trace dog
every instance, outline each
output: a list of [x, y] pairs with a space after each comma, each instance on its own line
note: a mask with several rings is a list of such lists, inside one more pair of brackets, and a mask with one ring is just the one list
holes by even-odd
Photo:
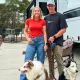
[[30, 60], [25, 63], [24, 64], [19, 70], [19, 72], [20, 70], [22, 74], [26, 74], [27, 79], [30, 80], [50, 80], [48, 76], [48, 72], [47, 71], [44, 67], [42, 63], [39, 61], [32, 61]]
[[71, 60], [72, 61], [69, 60], [65, 66], [62, 74], [61, 73], [61, 77], [60, 75], [58, 80], [76, 80], [76, 76], [78, 72], [77, 65], [77, 63], [75, 61]]

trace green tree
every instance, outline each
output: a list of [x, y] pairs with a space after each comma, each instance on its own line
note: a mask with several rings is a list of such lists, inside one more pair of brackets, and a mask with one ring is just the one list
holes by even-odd
[[28, 5], [29, 5], [29, 1], [27, 0], [21, 0], [23, 1], [17, 0], [6, 0], [6, 7], [8, 7], [8, 9], [9, 9], [11, 14], [13, 14], [11, 16], [12, 28], [14, 28], [18, 26], [20, 24], [19, 19], [20, 15], [18, 14], [22, 13], [23, 14], [24, 22], [25, 20], [25, 11]]
[[12, 28], [15, 28], [16, 26], [16, 13], [18, 10], [18, 8], [19, 4], [18, 6], [19, 0], [6, 0], [6, 7], [8, 8], [9, 12], [7, 13], [11, 13], [10, 17], [11, 25], [12, 23]]
[[[26, 9], [30, 3], [28, 0], [21, 0], [23, 1], [19, 0], [5, 0], [7, 1], [3, 4], [0, 4], [0, 26], [5, 29], [6, 27], [15, 28], [23, 28], [24, 27], [24, 23], [26, 18]], [[19, 20], [22, 18], [23, 18], [23, 22]]]
[[24, 21], [25, 23], [26, 15], [26, 10], [30, 3], [28, 0], [22, 0], [19, 5], [19, 12], [23, 13]]
[[9, 20], [8, 20], [10, 16], [9, 15], [8, 17], [9, 13], [7, 13], [7, 7], [6, 9], [5, 4], [0, 4], [0, 24], [3, 28], [7, 25]]

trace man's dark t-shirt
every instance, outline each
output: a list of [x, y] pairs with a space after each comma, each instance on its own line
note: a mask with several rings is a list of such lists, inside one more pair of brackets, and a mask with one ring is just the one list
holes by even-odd
[[[46, 24], [47, 28], [46, 26], [47, 36], [49, 40], [49, 37], [53, 36], [61, 30], [61, 29], [66, 28], [67, 28], [67, 24], [64, 16], [63, 15], [63, 14], [57, 12], [54, 14], [49, 14], [43, 19], [46, 20]], [[56, 38], [54, 42], [58, 45], [62, 46], [63, 44], [63, 35], [60, 37]]]

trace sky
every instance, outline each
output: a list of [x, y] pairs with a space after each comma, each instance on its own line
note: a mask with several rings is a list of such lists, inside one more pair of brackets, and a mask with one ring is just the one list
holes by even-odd
[[0, 0], [0, 3], [5, 3], [5, 0]]

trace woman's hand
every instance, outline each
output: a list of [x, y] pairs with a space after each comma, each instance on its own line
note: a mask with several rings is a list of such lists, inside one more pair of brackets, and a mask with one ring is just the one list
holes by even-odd
[[44, 48], [45, 53], [46, 52], [48, 48], [48, 47], [45, 43]]
[[28, 38], [28, 42], [31, 44], [33, 44], [34, 43], [31, 38]]

